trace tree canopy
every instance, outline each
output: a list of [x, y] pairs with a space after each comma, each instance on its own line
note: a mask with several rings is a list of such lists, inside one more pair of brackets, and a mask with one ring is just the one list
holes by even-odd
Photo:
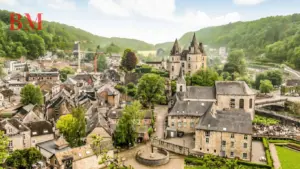
[[128, 71], [129, 71], [133, 70], [136, 66], [138, 61], [136, 56], [134, 52], [130, 49], [126, 49], [123, 54], [121, 61], [121, 65], [123, 68], [124, 69]]
[[133, 146], [137, 137], [137, 135], [136, 128], [139, 121], [144, 116], [144, 112], [141, 110], [142, 106], [138, 101], [134, 101], [131, 105], [127, 105], [124, 109], [122, 113], [122, 117], [120, 118], [115, 131], [114, 136], [114, 141], [117, 146], [125, 146], [130, 147], [128, 146]]
[[99, 72], [103, 72], [106, 68], [107, 70], [108, 65], [107, 67], [107, 60], [105, 55], [100, 55], [97, 60], [97, 68]]
[[39, 86], [35, 86], [32, 84], [26, 84], [21, 90], [20, 97], [21, 95], [21, 103], [25, 105], [30, 104], [30, 103], [34, 105], [39, 105], [43, 104], [43, 95]]
[[186, 77], [187, 85], [200, 86], [212, 86], [216, 83], [214, 82], [221, 79], [217, 72], [215, 70], [211, 69], [206, 69], [208, 70], [200, 70], [198, 71], [194, 74], [192, 76], [188, 76]]
[[269, 93], [273, 90], [273, 86], [270, 80], [261, 80], [260, 83], [260, 87], [259, 88], [261, 93], [266, 93], [264, 94]]
[[65, 67], [59, 71], [60, 73], [60, 79], [63, 83], [66, 79], [67, 80], [68, 73], [69, 74], [73, 74], [76, 72], [70, 67]]
[[165, 94], [165, 79], [156, 74], [154, 74], [148, 73], [150, 74], [145, 74], [139, 79], [138, 84], [137, 96], [141, 102], [145, 107], [151, 106], [151, 104], [165, 102], [166, 99]]
[[28, 148], [30, 149], [17, 150], [13, 151], [13, 153], [6, 159], [6, 163], [8, 166], [20, 169], [23, 169], [32, 168], [32, 165], [36, 163], [43, 158], [42, 154], [35, 148]]
[[4, 161], [8, 156], [9, 154], [8, 155], [8, 150], [7, 148], [9, 143], [8, 138], [4, 133], [3, 131], [0, 131], [0, 166], [2, 165]]
[[257, 75], [256, 77], [255, 84], [255, 88], [258, 89], [259, 89], [260, 83], [261, 85], [261, 80], [267, 80], [271, 81], [272, 85], [275, 86], [280, 86], [282, 83], [283, 79], [283, 75], [281, 71], [279, 70], [270, 70], [265, 72], [264, 72]]
[[78, 107], [73, 109], [71, 114], [68, 114], [60, 117], [56, 124], [56, 126], [63, 135], [64, 137], [71, 147], [75, 147], [83, 145], [83, 139], [86, 135], [86, 124], [84, 114], [85, 112], [83, 108], [82, 107]]

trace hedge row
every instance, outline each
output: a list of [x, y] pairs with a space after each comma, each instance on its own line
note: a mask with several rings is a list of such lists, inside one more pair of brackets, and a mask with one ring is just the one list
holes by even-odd
[[269, 166], [273, 167], [273, 162], [269, 148], [269, 143], [267, 139], [266, 138], [262, 138], [263, 144], [265, 151], [267, 163]]
[[261, 164], [249, 162], [243, 161], [238, 161], [237, 164], [250, 167], [252, 168], [267, 169], [272, 169], [272, 166]]
[[278, 139], [272, 139], [267, 141], [270, 143], [292, 143], [300, 145], [300, 141], [289, 139], [284, 140]]

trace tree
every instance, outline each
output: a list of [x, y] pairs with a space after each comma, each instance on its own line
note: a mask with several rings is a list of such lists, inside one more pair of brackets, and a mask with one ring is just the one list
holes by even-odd
[[[245, 55], [243, 50], [234, 50], [230, 52], [228, 57], [227, 59], [227, 63], [231, 64], [233, 67], [236, 66], [237, 70], [238, 73], [243, 75], [244, 74], [246, 70]], [[229, 72], [231, 71], [226, 70]]]
[[121, 65], [126, 71], [130, 71], [134, 69], [137, 64], [138, 60], [137, 62], [137, 58], [134, 52], [133, 53], [130, 49], [126, 49], [124, 52], [124, 53], [121, 60]]
[[91, 53], [86, 53], [85, 57], [85, 61], [88, 62], [90, 62], [94, 60], [94, 55], [96, 54], [92, 53], [94, 51], [90, 48], [88, 48], [87, 51]]
[[85, 130], [86, 132], [86, 125], [84, 115], [85, 112], [83, 108], [82, 107], [78, 107], [73, 109], [71, 114], [68, 114], [60, 117], [56, 124], [56, 126], [59, 130], [61, 134], [63, 134], [64, 137], [71, 147], [75, 147], [83, 145], [83, 139], [86, 135]]
[[107, 70], [107, 63], [106, 56], [104, 55], [100, 55], [97, 60], [97, 69], [99, 72], [103, 72], [106, 68]]
[[192, 75], [191, 80], [191, 85], [198, 86], [213, 86], [217, 80], [221, 79], [218, 74], [217, 72], [212, 69], [209, 69], [205, 70], [200, 70], [196, 72], [196, 73]]
[[280, 86], [282, 83], [283, 79], [282, 75], [283, 76], [282, 72], [278, 70], [269, 70], [269, 71], [261, 73], [256, 76], [255, 85], [256, 89], [259, 89], [261, 79], [262, 80], [270, 80], [273, 86]]
[[23, 87], [20, 94], [21, 96], [21, 103], [25, 105], [30, 104], [30, 103], [34, 105], [39, 105], [43, 104], [43, 95], [39, 86], [35, 86], [32, 84], [27, 84], [27, 85]]
[[121, 51], [120, 47], [116, 45], [113, 43], [111, 43], [106, 49], [106, 53], [112, 54], [113, 53], [120, 53]]
[[122, 113], [122, 117], [120, 119], [118, 123], [113, 137], [115, 145], [120, 146], [126, 146], [128, 147], [133, 146], [137, 137], [136, 129], [137, 125], [140, 120], [144, 116], [144, 112], [141, 110], [142, 106], [138, 101], [134, 101], [132, 104], [125, 107]]
[[39, 57], [44, 55], [45, 51], [45, 44], [43, 39], [39, 36], [35, 34], [30, 34], [29, 37], [27, 44], [26, 42], [27, 46], [27, 58], [33, 60], [38, 58]]
[[60, 73], [60, 79], [63, 83], [67, 78], [68, 73], [69, 74], [73, 74], [76, 72], [70, 67], [66, 67], [64, 68], [59, 71]]
[[32, 165], [36, 163], [43, 158], [42, 154], [35, 148], [28, 148], [30, 149], [16, 150], [6, 159], [6, 164], [10, 167], [18, 168], [19, 169], [23, 169], [32, 168]]
[[166, 99], [164, 91], [165, 91], [165, 82], [164, 78], [163, 78], [158, 75], [154, 74], [145, 74], [139, 79], [138, 83], [138, 87], [137, 96], [144, 106], [147, 107], [155, 103], [164, 102]]
[[8, 97], [10, 103], [10, 101], [11, 95], [12, 97], [14, 93], [13, 92], [11, 89], [7, 89], [0, 92], [2, 93], [4, 97]]
[[8, 156], [8, 150], [7, 148], [9, 143], [8, 138], [4, 133], [3, 131], [0, 131], [0, 169], [1, 167], [1, 166], [4, 162], [5, 160]]
[[273, 90], [273, 86], [270, 80], [262, 80], [260, 83], [260, 87], [259, 88], [261, 93], [266, 93], [264, 94], [269, 93]]

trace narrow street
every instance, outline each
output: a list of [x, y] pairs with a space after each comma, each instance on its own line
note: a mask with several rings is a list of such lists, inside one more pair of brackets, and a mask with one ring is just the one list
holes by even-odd
[[155, 109], [154, 110], [156, 117], [156, 121], [155, 125], [156, 129], [155, 136], [157, 136], [159, 138], [164, 138], [165, 121], [166, 118], [168, 113], [168, 106], [166, 105], [155, 105]]

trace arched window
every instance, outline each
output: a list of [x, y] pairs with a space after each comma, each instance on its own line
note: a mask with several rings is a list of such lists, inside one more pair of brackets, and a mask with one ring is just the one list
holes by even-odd
[[174, 66], [172, 66], [172, 71], [174, 71]]
[[240, 99], [239, 102], [239, 107], [240, 109], [244, 109], [244, 99]]
[[231, 99], [230, 102], [230, 108], [235, 108], [235, 99]]
[[251, 110], [252, 106], [253, 102], [252, 104], [253, 100], [251, 98], [249, 101], [249, 107]]
[[180, 88], [180, 92], [182, 92], [182, 88], [183, 89], [181, 84]]

